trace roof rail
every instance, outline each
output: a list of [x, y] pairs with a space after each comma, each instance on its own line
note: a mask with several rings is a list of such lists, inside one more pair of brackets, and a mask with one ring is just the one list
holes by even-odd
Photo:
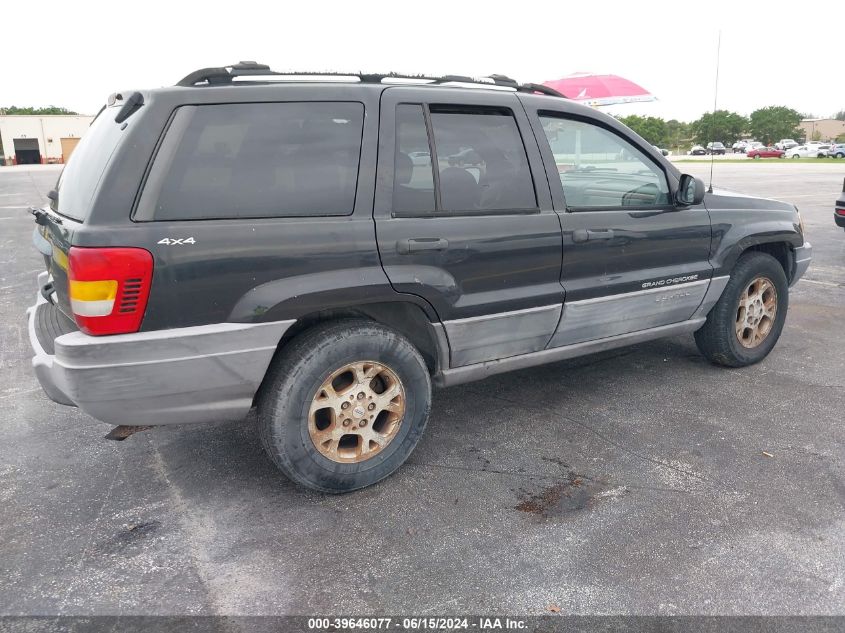
[[252, 61], [242, 61], [227, 67], [213, 67], [200, 69], [189, 74], [177, 82], [177, 86], [189, 87], [204, 83], [208, 85], [230, 84], [234, 78], [247, 76], [330, 77], [357, 77], [361, 83], [380, 83], [392, 79], [425, 81], [432, 84], [459, 83], [506, 87], [520, 92], [537, 93], [558, 97], [566, 97], [562, 93], [543, 85], [530, 83], [520, 84], [510, 77], [496, 74], [480, 78], [456, 75], [448, 75], [439, 77], [420, 75], [405, 75], [397, 73], [371, 74], [363, 73], [321, 72], [280, 72], [272, 71], [269, 66]]

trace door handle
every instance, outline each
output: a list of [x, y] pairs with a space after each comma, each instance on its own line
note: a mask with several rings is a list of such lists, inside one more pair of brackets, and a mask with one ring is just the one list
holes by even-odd
[[593, 240], [610, 240], [614, 238], [614, 233], [613, 229], [599, 231], [582, 229], [573, 230], [572, 237], [573, 242], [580, 243]]
[[396, 241], [396, 250], [401, 254], [408, 254], [421, 251], [432, 250], [445, 250], [449, 244], [448, 240], [441, 238], [416, 238], [412, 239], [405, 239]]

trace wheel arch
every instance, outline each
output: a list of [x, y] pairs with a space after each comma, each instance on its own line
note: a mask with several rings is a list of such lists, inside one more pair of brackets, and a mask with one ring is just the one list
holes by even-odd
[[296, 321], [284, 334], [279, 342], [271, 365], [279, 354], [283, 353], [287, 345], [299, 335], [319, 324], [350, 318], [365, 318], [391, 328], [401, 334], [413, 344], [423, 357], [431, 375], [436, 374], [441, 368], [448, 367], [449, 357], [449, 347], [445, 332], [441, 324], [431, 322], [423, 308], [410, 301], [397, 300], [332, 308], [311, 312], [298, 317]]
[[[711, 262], [714, 266], [714, 275], [730, 275], [740, 257], [748, 252], [763, 252], [775, 258], [783, 269], [788, 281], [792, 281], [796, 270], [795, 263], [795, 249], [803, 244], [804, 240], [798, 225], [797, 213], [793, 218], [764, 217], [747, 223], [735, 220], [730, 226], [714, 240], [715, 251], [711, 256]], [[714, 227], [720, 228], [722, 209], [715, 212]], [[758, 213], [755, 209], [748, 213]]]
[[776, 259], [783, 269], [788, 282], [791, 281], [794, 265], [795, 258], [792, 246], [788, 242], [782, 241], [776, 241], [774, 242], [764, 242], [753, 244], [749, 246], [739, 253], [737, 260], [745, 254], [751, 252], [759, 252], [767, 254]]

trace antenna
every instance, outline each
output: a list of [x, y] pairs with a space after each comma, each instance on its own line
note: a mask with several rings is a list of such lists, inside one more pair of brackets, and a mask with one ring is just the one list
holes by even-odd
[[[717, 50], [716, 69], [714, 91], [714, 96], [713, 117], [711, 121], [715, 121], [715, 113], [717, 109], [718, 95], [719, 70], [720, 62], [721, 30], [721, 28], [718, 33]], [[711, 149], [711, 160], [709, 184], [708, 189], [708, 193], [713, 193], [713, 172], [715, 156]]]

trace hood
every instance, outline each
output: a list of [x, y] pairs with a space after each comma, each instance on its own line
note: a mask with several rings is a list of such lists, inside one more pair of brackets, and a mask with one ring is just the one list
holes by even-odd
[[773, 210], [794, 211], [796, 207], [791, 203], [783, 201], [753, 196], [747, 194], [714, 187], [713, 192], [705, 194], [704, 203], [709, 209], [729, 209], [729, 208], [746, 210], [750, 209]]

